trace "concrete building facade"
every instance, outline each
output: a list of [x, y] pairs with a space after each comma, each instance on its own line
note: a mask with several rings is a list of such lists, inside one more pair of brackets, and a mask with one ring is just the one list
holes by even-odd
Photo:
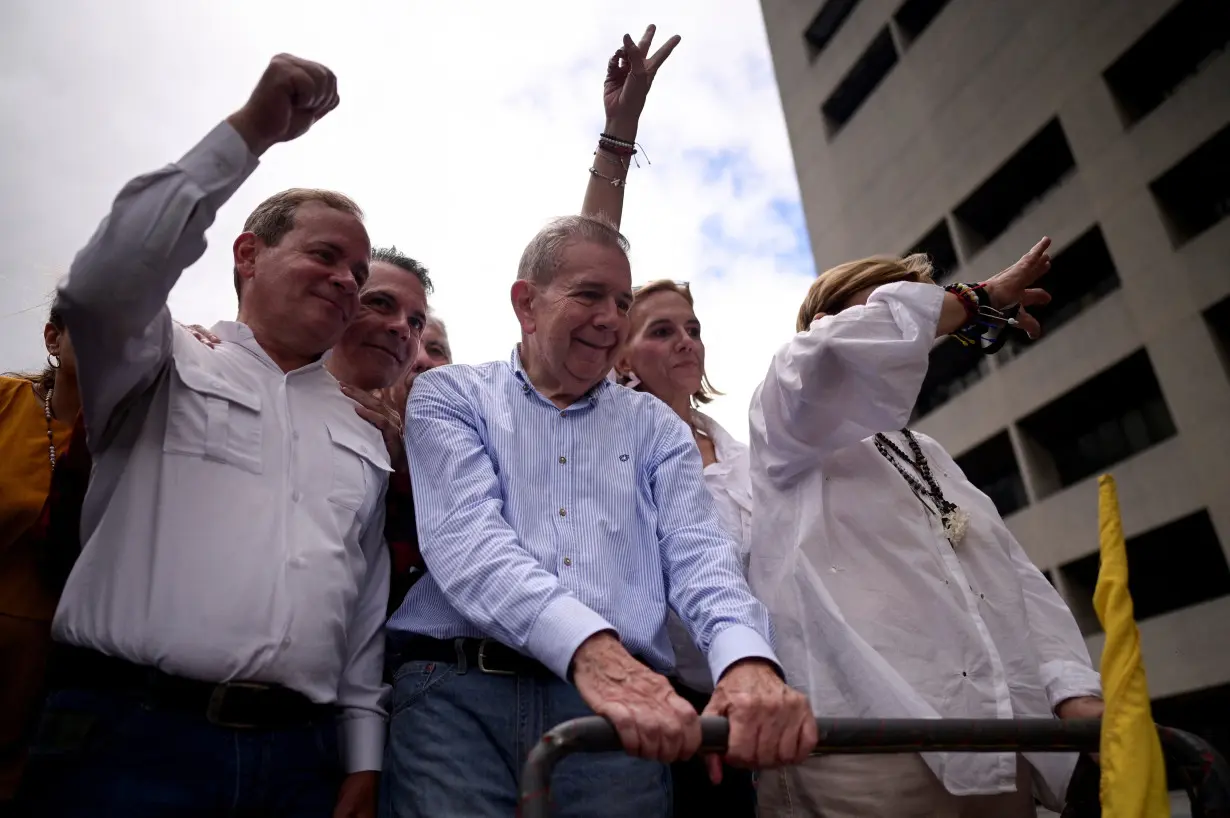
[[1038, 314], [1048, 332], [1034, 344], [1013, 343], [996, 357], [971, 354], [946, 341], [937, 345], [913, 426], [945, 443], [974, 482], [992, 496], [1025, 548], [1070, 603], [1097, 662], [1102, 638], [1091, 604], [1097, 569], [1097, 474], [1111, 472], [1118, 483], [1144, 655], [1157, 720], [1201, 732], [1230, 754], [1230, 224], [1230, 2], [1208, 0], [761, 0], [817, 268], [872, 254], [926, 251], [950, 280], [978, 281], [1009, 265], [1043, 235], [1052, 236], [1054, 267], [1045, 281], [1056, 301]]

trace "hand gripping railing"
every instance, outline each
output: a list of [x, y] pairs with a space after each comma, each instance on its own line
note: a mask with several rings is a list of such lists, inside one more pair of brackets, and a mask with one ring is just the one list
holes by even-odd
[[[1098, 752], [1100, 736], [1100, 720], [1017, 719], [989, 720], [957, 719], [821, 719], [816, 719], [819, 737], [815, 753], [862, 754], [937, 751], [966, 752]], [[518, 814], [523, 818], [548, 818], [550, 811], [550, 778], [556, 764], [571, 753], [618, 751], [622, 748], [615, 728], [602, 717], [587, 717], [564, 722], [547, 733], [528, 756], [521, 777]], [[1188, 733], [1159, 726], [1159, 736], [1166, 755], [1192, 801], [1193, 818], [1230, 818], [1230, 769], [1223, 758], [1203, 740]], [[702, 751], [724, 752], [728, 738], [728, 722], [722, 718], [701, 718]]]

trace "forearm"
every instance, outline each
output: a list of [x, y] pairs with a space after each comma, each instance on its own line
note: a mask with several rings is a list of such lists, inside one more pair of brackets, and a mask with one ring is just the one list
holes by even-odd
[[108, 422], [112, 413], [128, 394], [150, 383], [170, 355], [172, 328], [165, 301], [181, 274], [205, 252], [205, 233], [220, 207], [257, 165], [240, 136], [225, 122], [214, 129], [178, 163], [131, 181], [118, 195], [111, 210], [87, 245], [78, 253], [67, 276], [59, 285], [58, 302], [77, 352], [82, 404], [92, 435]]
[[[585, 216], [603, 219], [619, 229], [622, 220], [626, 183], [630, 162], [629, 157], [622, 157], [604, 148], [599, 144], [595, 149], [591, 166], [594, 170], [589, 172], [581, 213]], [[638, 123], [607, 120], [603, 133], [625, 142], [635, 142]]]

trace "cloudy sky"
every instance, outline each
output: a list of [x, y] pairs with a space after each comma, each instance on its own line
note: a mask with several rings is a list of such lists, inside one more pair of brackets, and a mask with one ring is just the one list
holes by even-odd
[[429, 265], [438, 288], [432, 303], [447, 321], [458, 363], [506, 357], [518, 337], [507, 294], [522, 247], [547, 218], [578, 210], [602, 117], [601, 86], [605, 64], [626, 30], [637, 40], [646, 23], [657, 23], [660, 41], [677, 32], [684, 40], [657, 77], [638, 136], [653, 164], [632, 172], [625, 212], [635, 282], [665, 277], [692, 281], [707, 342], [709, 376], [727, 394], [712, 406], [717, 419], [746, 441], [746, 406], [774, 348], [785, 340], [814, 269], [757, 0], [673, 0], [481, 2], [242, 2], [238, 0], [67, 0], [55, 3], [20, 0], [7, 4], [0, 39], [0, 232], [6, 259], [0, 270], [0, 370], [39, 365], [43, 357], [41, 329], [49, 292], [127, 179], [177, 158], [244, 100], [272, 54], [285, 51], [323, 62], [337, 73], [343, 104], [306, 137], [268, 152], [260, 168], [218, 216], [207, 255], [185, 274], [171, 296], [171, 310], [185, 324], [235, 317], [229, 248], [247, 213], [266, 195], [294, 185], [346, 191], [365, 208], [374, 243], [395, 245]]

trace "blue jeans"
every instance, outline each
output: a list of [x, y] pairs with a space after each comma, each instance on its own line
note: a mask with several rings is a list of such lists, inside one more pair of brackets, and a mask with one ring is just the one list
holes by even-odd
[[68, 689], [51, 693], [33, 742], [18, 800], [25, 814], [42, 818], [77, 818], [109, 816], [128, 818], [235, 818], [239, 816], [278, 816], [282, 818], [331, 818], [341, 778], [336, 725], [330, 720], [306, 726], [273, 730], [237, 730], [214, 726], [201, 714], [151, 707], [140, 694]]
[[[563, 721], [593, 714], [574, 687], [553, 676], [495, 676], [460, 664], [410, 660], [395, 669], [390, 729], [381, 781], [379, 818], [508, 818], [515, 816], [520, 769], [527, 755], [545, 731]], [[556, 766], [551, 783], [552, 816], [583, 818], [668, 818], [670, 810], [670, 778], [667, 766], [617, 753], [571, 755]]]

